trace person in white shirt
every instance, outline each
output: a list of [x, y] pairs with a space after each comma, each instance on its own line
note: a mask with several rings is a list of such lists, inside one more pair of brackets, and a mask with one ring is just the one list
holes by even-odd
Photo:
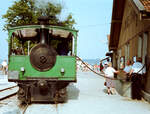
[[[146, 73], [146, 69], [142, 63], [142, 58], [137, 58], [137, 61], [134, 63], [130, 72], [130, 74], [134, 73], [141, 74], [145, 74]], [[142, 70], [142, 68], [143, 68], [143, 69]]]
[[127, 60], [125, 68], [122, 70], [127, 74], [129, 74], [132, 68], [131, 61], [129, 60]]
[[105, 73], [105, 71], [108, 66], [108, 62], [105, 62], [103, 68], [104, 69], [100, 72]]
[[123, 69], [123, 73], [124, 72], [126, 76], [126, 80], [129, 81], [130, 79], [130, 75], [129, 74], [132, 68], [131, 61], [129, 60], [127, 60], [125, 68]]
[[131, 93], [132, 99], [142, 100], [141, 99], [141, 81], [142, 75], [146, 73], [146, 69], [144, 65], [142, 63], [142, 58], [140, 57], [138, 57], [135, 63], [134, 63], [130, 72], [132, 82], [131, 89]]
[[2, 63], [2, 68], [3, 66], [2, 70], [5, 75], [7, 74], [7, 61], [5, 59]]
[[106, 71], [104, 72], [106, 77], [110, 77], [108, 78], [106, 78], [106, 82], [107, 90], [108, 94], [115, 94], [115, 90], [114, 83], [112, 79], [108, 79], [110, 78], [114, 78], [114, 73], [119, 73], [119, 71], [117, 71], [112, 67], [112, 63], [110, 63], [112, 62], [108, 63], [108, 67], [104, 70]]

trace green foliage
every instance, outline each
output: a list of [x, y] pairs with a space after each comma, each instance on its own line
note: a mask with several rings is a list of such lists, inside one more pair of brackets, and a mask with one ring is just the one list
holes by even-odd
[[29, 43], [29, 50], [31, 50], [31, 48], [35, 46], [37, 43], [36, 39], [35, 41], [33, 40], [27, 40], [29, 41], [26, 40], [22, 41], [24, 40], [20, 40], [18, 37], [14, 37], [12, 38], [13, 42], [12, 47], [11, 47], [13, 50], [18, 48], [21, 49], [21, 52], [26, 55], [27, 55], [28, 51], [28, 41]]
[[[75, 20], [73, 19], [71, 14], [70, 13], [66, 19], [67, 20], [62, 21], [58, 18], [61, 13], [62, 9], [62, 8], [61, 4], [53, 4], [50, 2], [47, 3], [46, 6], [44, 6], [41, 4], [37, 4], [36, 0], [18, 0], [14, 2], [14, 4], [10, 7], [9, 7], [5, 15], [2, 16], [3, 19], [6, 19], [6, 23], [4, 27], [4, 30], [6, 30], [10, 27], [15, 26], [28, 25], [32, 24], [33, 25], [38, 23], [38, 17], [43, 16], [45, 16], [52, 17], [49, 22], [50, 24], [55, 25], [59, 25], [67, 27], [73, 28], [74, 23], [75, 25]], [[23, 42], [21, 41], [17, 38], [12, 38], [14, 39], [13, 43], [14, 43], [12, 48], [15, 49], [18, 47], [22, 47], [24, 54], [27, 54], [28, 41]], [[30, 48], [31, 48], [37, 43], [31, 41], [30, 44]], [[8, 43], [10, 40], [11, 39], [8, 39]]]
[[50, 24], [66, 26], [66, 27], [70, 27], [72, 28], [75, 23], [75, 20], [73, 19], [71, 14], [69, 14], [66, 20], [62, 21], [59, 20], [58, 15], [60, 15], [62, 8], [61, 4], [53, 4], [49, 2], [48, 3], [46, 6], [47, 7], [41, 7], [43, 6], [39, 4], [39, 7], [36, 6], [35, 0], [18, 0], [17, 2], [16, 0], [12, 6], [8, 8], [7, 13], [4, 15], [3, 16], [4, 19], [6, 19], [6, 26], [5, 24], [4, 28], [6, 31], [9, 27], [14, 26], [26, 25], [33, 24], [37, 24], [37, 18], [43, 15], [45, 16], [54, 17], [50, 19]]
[[34, 13], [34, 2], [31, 0], [21, 0], [19, 1], [15, 1], [13, 5], [8, 9], [6, 14], [2, 16], [4, 17], [3, 18], [7, 19], [6, 20], [6, 24], [7, 23], [5, 26], [5, 29], [9, 29], [7, 28], [13, 26], [18, 26], [22, 25], [35, 23], [37, 22], [36, 15]]

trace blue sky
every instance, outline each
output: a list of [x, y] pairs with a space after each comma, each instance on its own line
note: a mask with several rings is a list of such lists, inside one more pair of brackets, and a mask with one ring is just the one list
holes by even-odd
[[[113, 0], [60, 0], [62, 1], [64, 5], [64, 9], [62, 15], [66, 14], [70, 11], [73, 15], [73, 19], [74, 18], [77, 24], [74, 26], [79, 30], [78, 37], [78, 56], [79, 56], [84, 59], [90, 59], [103, 58], [108, 50], [107, 41], [107, 34], [110, 34], [110, 26], [112, 11], [112, 6]], [[14, 0], [4, 0], [0, 5], [0, 59], [2, 59], [7, 58], [8, 54], [8, 47], [6, 39], [8, 36], [7, 37], [7, 32], [3, 31], [2, 30], [4, 24], [4, 20], [2, 19], [2, 15], [5, 14], [9, 6], [11, 6]]]

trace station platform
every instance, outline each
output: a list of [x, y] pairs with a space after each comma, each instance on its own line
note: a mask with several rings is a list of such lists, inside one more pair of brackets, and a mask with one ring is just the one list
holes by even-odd
[[13, 82], [8, 82], [8, 76], [3, 74], [1, 70], [0, 72], [0, 90], [14, 86], [18, 85], [17, 84]]
[[[105, 79], [91, 72], [87, 72], [77, 71], [77, 83], [70, 83], [68, 87], [67, 86], [68, 98], [66, 102], [67, 103], [60, 103], [56, 105], [54, 104], [41, 104], [36, 103], [28, 106], [27, 110], [26, 110], [25, 114], [36, 114], [34, 113], [43, 114], [50, 114], [48, 113], [55, 114], [104, 114], [150, 114], [150, 103], [149, 103], [143, 99], [138, 101], [139, 100], [133, 100], [129, 97], [124, 97], [117, 93], [113, 95], [108, 95], [106, 91], [107, 91], [106, 85], [105, 87], [104, 84]], [[20, 109], [17, 105], [17, 98], [10, 98], [9, 100], [9, 104], [7, 105], [3, 105], [3, 107], [0, 107], [0, 111], [3, 112], [7, 112], [1, 114], [5, 114], [16, 114], [21, 114], [25, 110]]]

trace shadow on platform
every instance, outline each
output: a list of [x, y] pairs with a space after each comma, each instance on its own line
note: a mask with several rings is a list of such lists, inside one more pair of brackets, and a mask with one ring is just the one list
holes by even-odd
[[72, 99], [73, 100], [77, 100], [79, 95], [79, 91], [80, 92], [78, 88], [77, 88], [72, 84], [70, 84], [67, 88], [68, 96], [68, 100]]
[[107, 94], [107, 89], [103, 89], [103, 92]]

